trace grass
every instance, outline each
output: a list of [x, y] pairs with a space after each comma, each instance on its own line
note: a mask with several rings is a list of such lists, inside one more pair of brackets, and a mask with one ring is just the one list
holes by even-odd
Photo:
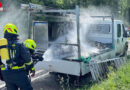
[[123, 66], [117, 71], [116, 72], [112, 71], [110, 71], [112, 72], [108, 74], [108, 79], [103, 81], [102, 82], [97, 84], [97, 83], [92, 85], [89, 89], [88, 86], [85, 86], [77, 90], [130, 90], [130, 62], [127, 63], [127, 64]]
[[128, 37], [127, 40], [130, 40], [130, 37]]

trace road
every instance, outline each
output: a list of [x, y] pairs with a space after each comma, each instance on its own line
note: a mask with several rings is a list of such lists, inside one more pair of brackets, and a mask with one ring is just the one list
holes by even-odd
[[[56, 79], [55, 75], [50, 75], [49, 72], [45, 71], [41, 69], [42, 67], [42, 63], [38, 63], [40, 64], [36, 65], [36, 73], [35, 77], [31, 78], [32, 85], [34, 89], [35, 90], [60, 90], [60, 88], [61, 88]], [[1, 81], [0, 82], [0, 90], [6, 90], [5, 85], [5, 83]]]

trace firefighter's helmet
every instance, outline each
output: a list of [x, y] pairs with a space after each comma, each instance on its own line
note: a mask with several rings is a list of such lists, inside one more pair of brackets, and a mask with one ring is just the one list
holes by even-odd
[[24, 41], [25, 46], [30, 49], [33, 50], [36, 48], [36, 45], [35, 41], [31, 39], [28, 39]]
[[6, 33], [8, 33], [17, 35], [18, 31], [17, 27], [13, 24], [11, 23], [9, 23], [5, 25], [4, 28], [4, 33], [8, 32]]

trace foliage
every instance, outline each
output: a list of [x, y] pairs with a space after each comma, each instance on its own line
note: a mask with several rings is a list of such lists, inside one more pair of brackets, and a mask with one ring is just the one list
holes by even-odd
[[44, 5], [43, 1], [41, 0], [18, 0], [19, 2], [29, 4], [27, 3], [32, 3]]
[[[119, 0], [119, 9], [121, 12], [122, 16], [126, 17], [130, 20], [130, 18], [128, 17], [130, 14], [129, 15], [130, 11], [130, 0]], [[129, 22], [130, 22], [130, 21], [129, 21]]]
[[75, 6], [77, 1], [78, 0], [42, 0], [46, 6], [58, 8], [71, 8]]
[[115, 13], [115, 15], [119, 17], [119, 18], [123, 16], [123, 17], [129, 19], [127, 20], [130, 24], [130, 16], [129, 18], [130, 14], [130, 0], [17, 0], [20, 1], [22, 3], [34, 3], [44, 5], [49, 7], [58, 8], [65, 9], [69, 9], [73, 8], [77, 5], [79, 5], [81, 7], [88, 7], [89, 5], [100, 6], [109, 6], [113, 13]]
[[[112, 71], [108, 76], [108, 80], [106, 80], [100, 83], [101, 84], [96, 84], [91, 87], [91, 88], [85, 90], [129, 90], [130, 88], [130, 61], [129, 63], [121, 68], [116, 72], [114, 72]], [[83, 88], [85, 88], [84, 86]]]

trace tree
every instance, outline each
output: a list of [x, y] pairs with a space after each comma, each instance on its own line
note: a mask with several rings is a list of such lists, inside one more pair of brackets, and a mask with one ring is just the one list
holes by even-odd
[[[121, 12], [121, 16], [126, 17], [128, 17], [129, 19], [129, 23], [130, 21], [130, 17], [129, 17], [130, 15], [130, 0], [17, 0], [20, 1], [22, 3], [32, 3], [44, 5], [50, 7], [62, 9], [68, 9], [75, 8], [75, 5], [79, 5], [81, 7], [88, 7], [89, 5], [100, 6], [109, 6], [111, 9], [114, 14], [115, 12], [115, 15], [120, 15], [119, 12]], [[1, 0], [3, 1], [5, 0]]]
[[129, 23], [130, 25], [130, 0], [119, 0], [119, 8], [123, 17], [125, 17], [125, 18]]

